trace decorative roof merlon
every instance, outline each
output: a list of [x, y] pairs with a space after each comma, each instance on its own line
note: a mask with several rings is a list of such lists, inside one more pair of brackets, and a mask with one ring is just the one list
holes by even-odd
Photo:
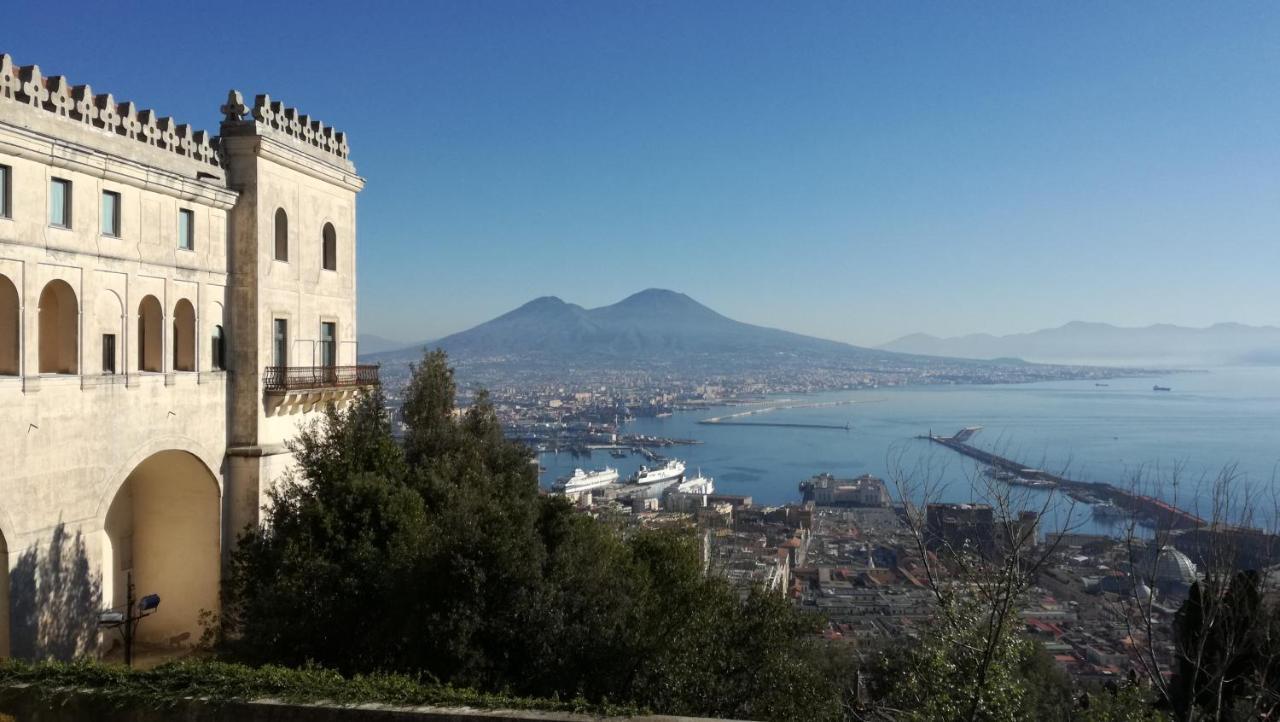
[[256, 95], [252, 109], [245, 104], [243, 95], [239, 91], [230, 90], [226, 103], [220, 108], [224, 115], [224, 122], [233, 123], [251, 122], [259, 126], [272, 129], [344, 160], [348, 160], [349, 148], [344, 133], [327, 126], [278, 101], [272, 101], [267, 94]]
[[173, 152], [213, 166], [220, 166], [220, 160], [208, 134], [203, 131], [192, 131], [189, 125], [176, 123], [171, 117], [160, 117], [152, 110], [138, 111], [133, 103], [117, 103], [111, 94], [95, 95], [89, 85], [74, 86], [63, 76], [44, 77], [37, 65], [16, 67], [8, 54], [0, 54], [0, 98], [25, 104], [89, 126]]

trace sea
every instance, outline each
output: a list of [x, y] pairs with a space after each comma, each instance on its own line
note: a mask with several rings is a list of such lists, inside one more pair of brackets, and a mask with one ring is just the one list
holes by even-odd
[[[1129, 489], [1137, 480], [1143, 491], [1209, 517], [1215, 478], [1230, 473], [1235, 502], [1228, 515], [1241, 522], [1239, 500], [1250, 494], [1256, 508], [1275, 509], [1280, 503], [1280, 367], [1225, 368], [1103, 381], [1056, 381], [1030, 384], [909, 386], [769, 397], [762, 403], [677, 412], [666, 418], [639, 418], [625, 423], [624, 432], [696, 440], [702, 443], [657, 451], [685, 461], [690, 471], [713, 477], [718, 493], [752, 496], [755, 505], [778, 505], [799, 501], [798, 482], [824, 471], [844, 478], [868, 473], [901, 484], [909, 499], [928, 485], [932, 501], [989, 502], [991, 484], [971, 460], [919, 437], [926, 434], [950, 435], [966, 427], [982, 426], [970, 443], [1027, 465], [1079, 480], [1106, 482]], [[590, 458], [550, 453], [539, 456], [541, 483], [546, 486], [577, 468], [616, 467], [625, 478], [646, 461], [641, 457], [614, 458], [606, 451], [595, 451]], [[698, 422], [750, 410], [763, 410], [737, 421], [845, 426], [849, 429], [711, 425]], [[1069, 522], [1077, 531], [1105, 533], [1101, 521]], [[1041, 497], [1021, 491], [1021, 504], [1034, 510]], [[1270, 516], [1253, 518], [1254, 525], [1270, 525]], [[1155, 384], [1171, 390], [1153, 391]]]

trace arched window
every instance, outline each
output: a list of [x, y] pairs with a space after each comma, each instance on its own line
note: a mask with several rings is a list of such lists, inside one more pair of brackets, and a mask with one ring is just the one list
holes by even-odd
[[337, 271], [337, 248], [336, 231], [331, 223], [325, 223], [323, 230], [323, 270]]
[[274, 260], [286, 262], [289, 260], [288, 255], [288, 220], [287, 215], [283, 208], [278, 208], [275, 214], [274, 227]]
[[15, 285], [5, 275], [0, 275], [0, 375], [19, 375], [19, 356], [20, 328], [19, 299]]
[[196, 371], [196, 340], [195, 332], [196, 324], [194, 310], [192, 305], [187, 299], [180, 299], [175, 306], [173, 321], [173, 369], [177, 371]]
[[43, 288], [39, 302], [39, 374], [78, 374], [78, 302], [74, 291], [69, 284], [61, 280], [53, 280]]
[[211, 363], [213, 370], [226, 370], [226, 358], [225, 337], [222, 325], [214, 325], [212, 334]]
[[162, 309], [158, 300], [153, 295], [147, 295], [141, 301], [138, 312], [138, 371], [159, 372], [163, 370], [162, 365]]

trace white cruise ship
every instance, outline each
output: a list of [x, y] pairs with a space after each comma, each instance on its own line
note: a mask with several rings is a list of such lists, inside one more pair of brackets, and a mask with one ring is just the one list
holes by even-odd
[[680, 479], [683, 475], [686, 467], [684, 463], [677, 459], [671, 459], [663, 466], [656, 469], [651, 469], [643, 465], [629, 480], [637, 484], [651, 484], [671, 481]]
[[679, 493], [708, 495], [714, 493], [714, 480], [710, 477], [703, 477], [700, 472], [697, 476], [683, 481], [671, 489], [673, 491]]
[[559, 479], [555, 483], [553, 488], [566, 494], [572, 494], [597, 489], [618, 482], [619, 475], [616, 469], [609, 467], [599, 470], [585, 471], [580, 468], [576, 469], [573, 475]]

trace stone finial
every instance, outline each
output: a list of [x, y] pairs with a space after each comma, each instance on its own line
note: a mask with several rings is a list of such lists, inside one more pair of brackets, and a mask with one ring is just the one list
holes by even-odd
[[22, 82], [21, 89], [23, 100], [34, 107], [42, 108], [49, 95], [48, 90], [45, 88], [42, 75], [38, 65], [21, 66], [19, 76]]
[[268, 94], [259, 94], [255, 96], [255, 101], [251, 111], [253, 118], [257, 121], [268, 125], [272, 125], [273, 119], [273, 112], [270, 106], [273, 105]]
[[177, 125], [173, 118], [168, 116], [157, 119], [157, 127], [159, 131], [158, 140], [166, 149], [177, 151], [178, 147], [178, 136], [176, 130]]
[[237, 122], [242, 120], [248, 109], [244, 102], [243, 95], [238, 91], [233, 89], [229, 91], [226, 103], [221, 106], [220, 110], [224, 115], [224, 121]]
[[70, 85], [64, 76], [55, 76], [48, 79], [46, 86], [48, 97], [45, 103], [46, 109], [62, 117], [69, 117], [74, 108], [75, 104]]
[[72, 87], [72, 96], [74, 100], [73, 117], [77, 120], [92, 125], [98, 116], [98, 110], [91, 87], [87, 84]]
[[194, 132], [191, 139], [192, 147], [192, 157], [202, 161], [218, 164], [218, 156], [212, 144], [212, 140], [206, 131], [200, 130]]
[[118, 105], [110, 93], [94, 96], [94, 104], [97, 109], [97, 126], [111, 133], [119, 133], [120, 119], [118, 111]]
[[21, 88], [21, 80], [17, 69], [14, 65], [11, 57], [7, 54], [0, 54], [0, 98], [16, 100]]
[[138, 120], [140, 124], [140, 135], [149, 145], [156, 146], [159, 139], [160, 133], [157, 123], [157, 119], [155, 111], [147, 109], [138, 112]]
[[142, 126], [137, 116], [138, 112], [134, 103], [132, 101], [118, 104], [116, 111], [120, 117], [119, 119], [118, 132], [128, 138], [145, 140], [145, 137], [139, 139], [139, 133]]
[[191, 157], [193, 156], [192, 127], [188, 124], [180, 124], [173, 127], [174, 143], [171, 148], [184, 155]]

